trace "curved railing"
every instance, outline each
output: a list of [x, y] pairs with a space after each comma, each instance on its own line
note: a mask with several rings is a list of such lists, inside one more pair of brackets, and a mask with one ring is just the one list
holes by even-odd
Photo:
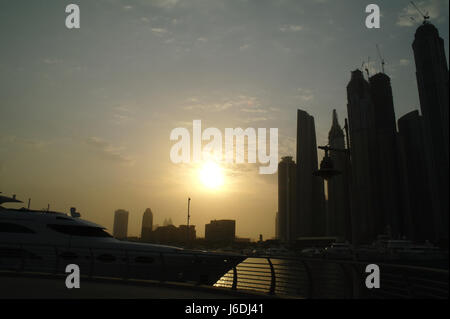
[[366, 272], [366, 267], [369, 263], [339, 260], [292, 258], [257, 257], [247, 259], [219, 280], [215, 286], [233, 289], [251, 290], [272, 294], [306, 298], [329, 298], [338, 299], [361, 298], [419, 298], [444, 299], [448, 298], [448, 270], [426, 268], [401, 265], [383, 264], [378, 264], [380, 272], [380, 289], [369, 289], [366, 285], [366, 278], [370, 274]]
[[[305, 258], [261, 257], [248, 257], [243, 262], [232, 268], [217, 281], [214, 286], [239, 291], [262, 293], [272, 295], [305, 298], [322, 298], [340, 299], [363, 298], [419, 298], [444, 299], [448, 298], [448, 270], [378, 263], [380, 271], [380, 289], [370, 289], [365, 286], [366, 278], [369, 274], [365, 272], [368, 262]], [[163, 282], [170, 278], [174, 278], [174, 271], [179, 271], [179, 265], [173, 265], [172, 259], [183, 255], [187, 258], [182, 272], [176, 274], [178, 281], [190, 282], [194, 285], [206, 283], [200, 272], [201, 265], [209, 267], [209, 264], [202, 263], [201, 257], [193, 251], [181, 251], [174, 253], [150, 253], [140, 250], [129, 250], [123, 251], [100, 249], [54, 246], [30, 245], [21, 245], [13, 246], [0, 244], [0, 269], [18, 272], [36, 272], [52, 274], [64, 274], [66, 264], [77, 263], [88, 278], [109, 277], [127, 279], [149, 279]]]

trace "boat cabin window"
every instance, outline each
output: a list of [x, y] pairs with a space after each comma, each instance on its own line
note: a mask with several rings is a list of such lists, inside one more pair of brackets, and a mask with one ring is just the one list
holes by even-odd
[[12, 223], [2, 222], [0, 222], [0, 233], [24, 233], [33, 234], [36, 233], [32, 230], [24, 226]]
[[96, 237], [113, 237], [101, 228], [98, 227], [71, 225], [49, 224], [46, 226], [57, 232], [73, 236]]

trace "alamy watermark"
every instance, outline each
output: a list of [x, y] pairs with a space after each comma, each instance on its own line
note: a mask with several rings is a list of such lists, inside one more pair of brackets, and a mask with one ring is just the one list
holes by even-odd
[[366, 266], [365, 272], [369, 274], [366, 278], [365, 283], [365, 284], [368, 289], [380, 289], [380, 269], [378, 265], [375, 264], [371, 264]]
[[[66, 6], [65, 11], [68, 14], [65, 21], [65, 24], [68, 29], [80, 29], [80, 7], [76, 4], [70, 4]], [[380, 7], [376, 4], [370, 4], [365, 7], [365, 12], [369, 14], [366, 18], [365, 23], [366, 27], [370, 29], [374, 28], [379, 29], [380, 27], [380, 18], [381, 16], [380, 11]]]
[[66, 287], [69, 289], [77, 288], [76, 289], [80, 288], [80, 269], [78, 265], [74, 264], [70, 264], [66, 266], [65, 272], [69, 274], [66, 278], [65, 283]]
[[[265, 165], [259, 167], [259, 173], [268, 175], [277, 173], [278, 161], [278, 128], [270, 128], [269, 133], [269, 138], [267, 138], [267, 128], [261, 128], [256, 129], [252, 128], [243, 129], [241, 128], [225, 128], [225, 149], [223, 152], [223, 136], [221, 130], [214, 128], [208, 128], [202, 131], [201, 120], [194, 120], [192, 130], [192, 158], [191, 155], [191, 134], [187, 128], [176, 128], [171, 131], [170, 138], [171, 141], [178, 141], [172, 147], [170, 153], [170, 158], [172, 162], [176, 164], [214, 160], [218, 162], [225, 160], [226, 163], [234, 163], [241, 164], [245, 163], [245, 154], [247, 154], [247, 163], [254, 164], [259, 163]], [[209, 141], [209, 143], [203, 147], [203, 141]]]

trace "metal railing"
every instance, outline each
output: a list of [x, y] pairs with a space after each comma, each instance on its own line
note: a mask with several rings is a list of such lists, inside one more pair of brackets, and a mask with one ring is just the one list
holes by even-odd
[[415, 298], [448, 299], [448, 270], [408, 266], [402, 265], [378, 264], [380, 271], [380, 289], [370, 289], [366, 287], [366, 279], [369, 274], [365, 272], [368, 263], [357, 262], [353, 261], [320, 259], [271, 257], [251, 257], [246, 260], [230, 271], [214, 285], [218, 287], [226, 287], [233, 289], [252, 290], [280, 296], [284, 295], [293, 297], [330, 299], [356, 299]]
[[0, 270], [19, 272], [35, 272], [50, 274], [65, 274], [65, 265], [73, 263], [79, 265], [82, 275], [88, 278], [102, 277], [141, 280], [156, 280], [162, 282], [182, 281], [193, 285], [206, 284], [238, 291], [255, 292], [272, 295], [305, 298], [323, 298], [341, 299], [364, 298], [421, 298], [444, 299], [448, 298], [448, 270], [387, 264], [379, 264], [381, 289], [368, 289], [364, 283], [368, 274], [364, 270], [369, 263], [342, 260], [272, 257], [235, 257], [223, 254], [223, 259], [218, 262], [217, 256], [213, 259], [203, 252], [187, 251], [182, 250], [170, 252], [151, 252], [140, 250], [95, 249], [88, 247], [73, 247], [38, 245], [0, 245]]
[[0, 244], [0, 270], [19, 272], [32, 272], [50, 274], [65, 274], [67, 264], [75, 264], [79, 266], [81, 275], [88, 278], [100, 277], [128, 279], [135, 279], [164, 281], [189, 282], [195, 284], [213, 285], [218, 279], [242, 260], [243, 258], [235, 256], [215, 254], [209, 254], [199, 251], [178, 250], [168, 251], [151, 251], [143, 249], [132, 249], [100, 248], [31, 244], [22, 245]]

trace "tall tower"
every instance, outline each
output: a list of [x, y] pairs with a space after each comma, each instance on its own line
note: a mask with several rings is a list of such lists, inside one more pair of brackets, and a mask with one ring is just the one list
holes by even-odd
[[[347, 153], [335, 151], [330, 151], [330, 156], [333, 162], [335, 169], [340, 171], [342, 173], [329, 180], [327, 184], [328, 190], [328, 216], [327, 235], [332, 236], [339, 237], [346, 240], [351, 241], [351, 227], [349, 183], [349, 159]], [[346, 149], [344, 132], [339, 123], [336, 110], [333, 110], [332, 126], [329, 133], [329, 144], [331, 148], [342, 150]]]
[[307, 112], [298, 109], [297, 126], [297, 180], [298, 194], [297, 198], [298, 204], [298, 220], [299, 236], [303, 237], [320, 236], [324, 236], [326, 229], [325, 202], [323, 180], [319, 177], [312, 175], [318, 168], [317, 146], [314, 117], [310, 116]]
[[380, 224], [381, 212], [376, 211], [376, 205], [377, 199], [375, 177], [379, 163], [375, 163], [376, 153], [374, 146], [376, 144], [375, 123], [374, 106], [372, 101], [369, 83], [365, 80], [363, 74], [360, 70], [352, 71], [351, 79], [347, 87], [347, 95], [348, 103], [347, 107], [349, 120], [349, 131], [351, 143], [351, 173], [352, 177], [351, 186], [352, 224], [354, 228], [353, 243], [370, 243], [375, 239], [378, 234], [378, 230], [376, 226]]
[[409, 214], [405, 216], [410, 229], [407, 235], [415, 241], [422, 242], [426, 240], [436, 242], [438, 238], [435, 230], [439, 227], [439, 216], [435, 206], [438, 202], [437, 193], [433, 191], [431, 183], [430, 160], [431, 154], [425, 151], [426, 147], [424, 136], [424, 125], [422, 116], [420, 116], [418, 111], [413, 111], [400, 118], [398, 122], [399, 130], [399, 140], [402, 163], [401, 167], [405, 168], [405, 174], [403, 174], [404, 184], [408, 197]]
[[383, 73], [378, 73], [369, 79], [372, 100], [374, 108], [374, 126], [376, 137], [376, 144], [370, 146], [374, 148], [375, 162], [377, 166], [377, 172], [374, 176], [377, 198], [376, 204], [378, 213], [383, 215], [376, 219], [379, 224], [374, 226], [379, 234], [384, 233], [388, 228], [392, 236], [406, 235], [403, 222], [403, 194], [400, 187], [400, 176], [398, 152], [396, 122], [391, 82], [389, 76]]
[[145, 241], [149, 241], [151, 238], [151, 236], [153, 228], [153, 214], [150, 208], [147, 208], [144, 213], [143, 215], [141, 233], [141, 240]]
[[448, 68], [445, 53], [444, 42], [435, 26], [426, 21], [416, 30], [415, 39], [412, 45], [414, 52], [416, 67], [416, 73], [421, 109], [424, 123], [425, 139], [428, 150], [432, 155], [432, 160], [431, 165], [433, 174], [431, 182], [438, 193], [439, 216], [440, 220], [439, 224], [438, 235], [442, 242], [448, 244], [448, 228], [449, 200], [448, 198], [449, 186], [449, 102], [448, 91], [449, 87]]
[[129, 212], [125, 210], [121, 209], [115, 211], [114, 221], [113, 232], [113, 236], [118, 239], [127, 239], [128, 221]]
[[278, 167], [278, 239], [284, 242], [291, 242], [295, 240], [298, 234], [297, 223], [298, 223], [297, 218], [297, 168], [295, 163], [292, 159], [292, 157], [283, 157]]

